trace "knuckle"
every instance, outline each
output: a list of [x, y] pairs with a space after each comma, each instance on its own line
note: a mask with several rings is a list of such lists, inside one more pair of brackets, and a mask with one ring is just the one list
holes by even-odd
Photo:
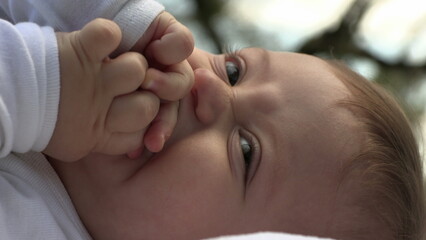
[[118, 25], [112, 21], [100, 18], [98, 18], [94, 20], [95, 22], [101, 26], [98, 30], [98, 35], [99, 39], [106, 39], [117, 38], [117, 36], [121, 37], [121, 31]]
[[189, 91], [192, 88], [195, 81], [195, 78], [194, 73], [191, 66], [190, 66], [189, 62], [185, 60], [184, 65], [185, 63], [185, 68], [188, 70], [184, 72], [185, 76], [185, 78], [187, 81], [187, 89], [185, 90]]
[[130, 77], [137, 79], [139, 84], [141, 83], [145, 76], [147, 67], [147, 63], [144, 57], [140, 54], [133, 52], [129, 52], [128, 54], [128, 58], [127, 62], [128, 66], [128, 70], [127, 75]]
[[142, 118], [147, 121], [152, 121], [159, 111], [160, 101], [153, 93], [147, 91], [143, 91], [139, 96], [139, 105], [144, 107], [139, 108], [141, 112], [140, 113], [141, 118]]
[[178, 94], [177, 98], [179, 98], [183, 97], [188, 94], [190, 90], [191, 90], [194, 83], [194, 74], [191, 68], [187, 62], [183, 62], [182, 71], [181, 75], [180, 73], [178, 79], [176, 79], [176, 84], [178, 84], [177, 89], [180, 91], [176, 91], [177, 96]]
[[134, 66], [135, 67], [139, 69], [146, 69], [148, 65], [147, 61], [143, 55], [139, 53], [135, 52], [129, 52], [127, 53], [132, 62], [133, 62]]
[[183, 26], [183, 30], [181, 35], [182, 43], [182, 48], [184, 52], [185, 57], [189, 57], [192, 53], [194, 49], [194, 45], [195, 45], [193, 36], [191, 32], [187, 28]]
[[186, 79], [185, 74], [181, 74], [180, 73], [179, 78], [176, 79], [176, 83], [175, 99], [173, 100], [178, 100], [185, 95], [186, 95], [187, 89]]
[[138, 54], [138, 60], [141, 65], [141, 68], [145, 70], [146, 69], [148, 68], [148, 64], [147, 60], [143, 55], [138, 53], [137, 56]]

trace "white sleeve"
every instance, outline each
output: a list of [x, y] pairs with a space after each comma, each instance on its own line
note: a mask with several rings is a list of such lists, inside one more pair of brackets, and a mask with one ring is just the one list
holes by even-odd
[[237, 235], [233, 235], [217, 237], [206, 239], [204, 240], [332, 240], [334, 239], [326, 238], [321, 238], [313, 236], [309, 236], [293, 234], [284, 233], [276, 232], [258, 232], [254, 233], [245, 234]]
[[43, 150], [49, 141], [53, 132], [57, 118], [59, 98], [59, 64], [56, 37], [52, 28], [48, 27], [40, 27], [33, 23], [23, 23], [15, 25], [0, 19], [0, 136], [0, 157], [4, 157], [12, 151], [17, 152], [26, 152], [30, 150], [39, 151]]
[[85, 24], [98, 17], [114, 20], [120, 27], [123, 33], [123, 40], [120, 49], [125, 50], [130, 49], [143, 34], [158, 14], [164, 10], [164, 6], [153, 0], [18, 0], [0, 0], [0, 7], [14, 23], [25, 21], [35, 22], [40, 25], [47, 25], [52, 27], [57, 31], [68, 32], [81, 29]]

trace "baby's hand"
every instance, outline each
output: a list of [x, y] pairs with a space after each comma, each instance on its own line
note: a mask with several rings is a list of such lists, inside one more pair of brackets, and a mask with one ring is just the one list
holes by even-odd
[[[142, 53], [147, 57], [150, 67], [147, 72], [146, 81], [142, 85], [143, 90], [148, 88], [161, 99], [164, 100], [162, 104], [158, 115], [145, 135], [144, 142], [145, 147], [152, 152], [157, 152], [161, 150], [165, 142], [172, 132], [176, 124], [178, 113], [178, 101], [188, 94], [194, 82], [194, 76], [192, 68], [186, 60], [191, 54], [194, 48], [194, 40], [190, 30], [176, 20], [172, 15], [167, 12], [163, 12], [156, 18], [139, 41], [135, 45], [132, 50]], [[130, 153], [129, 156], [136, 155], [135, 153]]]
[[161, 12], [151, 24], [144, 34], [133, 47], [132, 50], [143, 53], [150, 61], [154, 61], [163, 66], [167, 66], [179, 63], [185, 60], [190, 56], [194, 49], [194, 39], [192, 34], [189, 29], [176, 20], [169, 12]]
[[108, 57], [117, 47], [121, 40], [121, 32], [118, 26], [110, 20], [96, 19], [88, 24], [80, 31], [69, 33], [57, 33], [59, 51], [61, 80], [61, 87], [58, 120], [52, 137], [44, 153], [59, 160], [66, 161], [76, 161], [91, 152], [99, 152], [107, 154], [123, 154], [134, 150], [140, 147], [146, 128], [156, 116], [159, 110], [160, 102], [159, 98], [150, 91], [138, 90], [145, 79], [147, 67], [147, 62], [141, 54], [133, 52], [125, 53], [112, 60]]

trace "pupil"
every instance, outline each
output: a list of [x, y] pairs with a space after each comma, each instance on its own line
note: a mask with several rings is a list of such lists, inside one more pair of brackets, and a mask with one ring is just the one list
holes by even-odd
[[231, 62], [226, 62], [226, 69], [228, 77], [229, 82], [231, 86], [233, 86], [237, 83], [239, 76], [239, 70], [235, 63]]
[[243, 143], [241, 146], [242, 150], [245, 163], [246, 169], [249, 167], [251, 160], [252, 151], [251, 150], [251, 146], [247, 143]]

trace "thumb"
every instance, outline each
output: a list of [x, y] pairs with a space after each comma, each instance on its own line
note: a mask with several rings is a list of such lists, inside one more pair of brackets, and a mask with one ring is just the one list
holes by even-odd
[[104, 19], [99, 18], [90, 22], [79, 32], [77, 37], [81, 45], [86, 56], [90, 60], [97, 61], [101, 61], [110, 55], [118, 46], [121, 40], [122, 36], [121, 31], [118, 25], [112, 21]]

